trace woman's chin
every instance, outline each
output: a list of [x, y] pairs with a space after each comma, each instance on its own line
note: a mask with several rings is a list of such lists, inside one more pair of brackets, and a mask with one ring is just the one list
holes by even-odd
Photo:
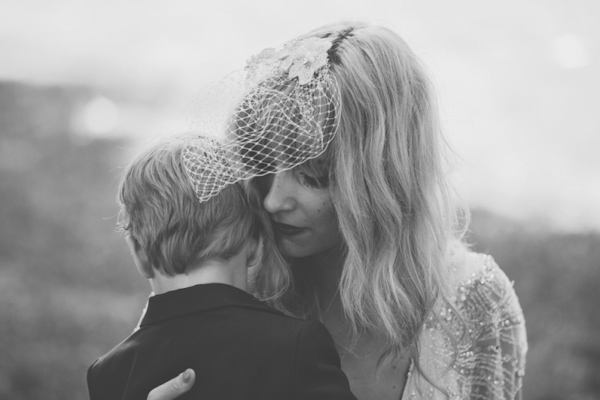
[[339, 248], [339, 243], [318, 242], [314, 243], [300, 243], [284, 237], [277, 238], [277, 245], [280, 252], [285, 258], [304, 258], [325, 253], [335, 248]]
[[306, 257], [312, 254], [312, 252], [304, 247], [290, 242], [285, 239], [279, 239], [277, 242], [279, 251], [284, 257], [289, 258], [301, 258]]

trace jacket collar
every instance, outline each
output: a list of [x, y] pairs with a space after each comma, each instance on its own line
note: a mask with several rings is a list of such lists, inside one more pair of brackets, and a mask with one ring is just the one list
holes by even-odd
[[184, 316], [189, 314], [202, 312], [221, 307], [234, 306], [257, 309], [266, 312], [280, 314], [280, 312], [269, 307], [264, 303], [260, 301], [250, 294], [233, 286], [217, 283], [202, 284], [182, 289], [176, 290], [149, 297], [147, 310], [140, 323], [140, 327], [150, 324], [163, 322], [167, 320]]

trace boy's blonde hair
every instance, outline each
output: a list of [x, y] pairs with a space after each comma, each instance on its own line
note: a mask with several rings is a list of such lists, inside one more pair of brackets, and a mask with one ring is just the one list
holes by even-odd
[[144, 151], [132, 161], [123, 174], [118, 191], [117, 201], [120, 206], [119, 225], [121, 229], [128, 232], [141, 245], [154, 269], [167, 276], [182, 274], [195, 262], [211, 259], [228, 259], [240, 251], [249, 238], [256, 238], [262, 242], [265, 230], [270, 228], [264, 224], [265, 219], [258, 194], [243, 183], [233, 184], [224, 188], [218, 195], [202, 203], [198, 200], [185, 172], [181, 157], [184, 141], [169, 138]]

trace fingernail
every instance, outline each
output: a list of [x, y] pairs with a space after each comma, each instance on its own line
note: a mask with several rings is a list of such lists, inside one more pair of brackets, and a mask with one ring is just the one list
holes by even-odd
[[182, 378], [183, 382], [187, 384], [191, 379], [191, 374], [192, 376], [191, 370], [188, 369], [183, 373]]

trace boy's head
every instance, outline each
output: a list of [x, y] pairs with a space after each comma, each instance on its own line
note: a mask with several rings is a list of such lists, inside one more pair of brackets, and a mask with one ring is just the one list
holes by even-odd
[[185, 144], [183, 140], [171, 139], [160, 143], [143, 152], [132, 161], [123, 175], [118, 192], [117, 201], [120, 205], [119, 224], [134, 240], [136, 246], [140, 246], [153, 269], [166, 276], [172, 276], [185, 273], [192, 264], [209, 259], [228, 259], [239, 252], [250, 238], [257, 238], [262, 230], [260, 198], [257, 192], [244, 182], [228, 185], [217, 195], [203, 202], [198, 200], [184, 168], [182, 154]]

